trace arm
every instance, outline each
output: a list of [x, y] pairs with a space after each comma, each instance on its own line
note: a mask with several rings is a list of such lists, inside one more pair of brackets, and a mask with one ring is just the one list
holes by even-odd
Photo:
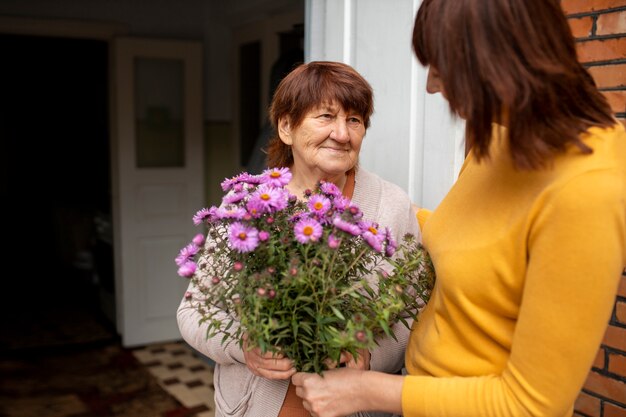
[[536, 217], [528, 237], [528, 253], [524, 289], [508, 361], [501, 374], [470, 377], [435, 378], [424, 376], [408, 376], [403, 384], [402, 399], [404, 416], [564, 416], [569, 412], [583, 384], [603, 336], [613, 304], [617, 285], [623, 266], [625, 220], [623, 180], [613, 173], [595, 171], [575, 178], [549, 197]]

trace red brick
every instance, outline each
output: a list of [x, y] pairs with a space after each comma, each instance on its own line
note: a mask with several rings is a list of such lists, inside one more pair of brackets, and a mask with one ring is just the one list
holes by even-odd
[[601, 412], [601, 402], [599, 398], [590, 395], [583, 392], [581, 392], [578, 397], [575, 403], [574, 407], [575, 411], [591, 417], [599, 417]]
[[[618, 354], [609, 354], [608, 365], [608, 371], [615, 374], [619, 375], [622, 377], [626, 377], [626, 356]], [[626, 402], [626, 396], [623, 401]]]
[[613, 404], [606, 402], [604, 404], [604, 411], [603, 416], [606, 417], [626, 417], [626, 408], [617, 406]]
[[626, 303], [624, 302], [618, 301], [615, 306], [616, 312], [616, 317], [618, 322], [626, 325]]
[[601, 35], [622, 34], [626, 33], [626, 11], [619, 11], [610, 13], [602, 14], [598, 16], [596, 27], [596, 35]]
[[618, 289], [617, 295], [624, 297], [626, 297], [626, 275], [623, 275], [620, 282]]
[[588, 16], [581, 18], [571, 18], [567, 20], [570, 26], [572, 33], [575, 38], [582, 38], [589, 37], [592, 33], [591, 34], [593, 23], [593, 18]]
[[561, 0], [561, 6], [566, 14], [570, 14], [587, 12], [596, 11], [619, 7], [624, 5], [624, 0]]
[[620, 381], [599, 374], [595, 372], [590, 372], [584, 385], [586, 389], [602, 397], [616, 400], [626, 398], [626, 384]]
[[602, 344], [608, 346], [612, 348], [626, 352], [626, 329], [611, 325], [609, 325], [606, 330]]
[[621, 91], [604, 91], [603, 93], [607, 99], [614, 113], [621, 113], [626, 112], [626, 90]]
[[600, 348], [597, 353], [593, 363], [592, 366], [600, 369], [604, 369], [605, 365], [605, 350], [602, 348]]
[[605, 65], [592, 67], [588, 68], [589, 73], [591, 74], [599, 88], [605, 88], [626, 86], [626, 64], [621, 64], [617, 65]]
[[626, 58], [626, 37], [620, 38], [594, 40], [580, 42], [576, 44], [579, 62], [584, 63], [622, 59]]

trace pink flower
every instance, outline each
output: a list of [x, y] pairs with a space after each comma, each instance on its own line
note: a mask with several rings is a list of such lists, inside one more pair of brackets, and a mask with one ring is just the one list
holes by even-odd
[[257, 247], [259, 242], [257, 229], [252, 227], [248, 227], [239, 222], [235, 222], [229, 226], [229, 245], [237, 251], [243, 253], [252, 251]]
[[181, 265], [177, 272], [180, 276], [184, 277], [189, 278], [193, 276], [197, 268], [197, 265], [192, 261], [188, 261]]
[[269, 238], [270, 234], [266, 231], [259, 231], [258, 236], [260, 241], [265, 241]]
[[322, 225], [321, 227], [320, 223], [313, 219], [309, 219], [305, 218], [298, 221], [294, 227], [295, 236], [297, 241], [301, 243], [307, 243], [311, 241], [317, 241], [321, 236], [323, 232]]
[[319, 194], [315, 194], [310, 197], [307, 204], [309, 210], [319, 216], [323, 216], [331, 207], [331, 201], [327, 198]]
[[263, 173], [264, 182], [272, 186], [277, 187], [282, 187], [288, 184], [292, 177], [291, 171], [287, 168], [272, 168], [270, 169], [266, 169]]
[[198, 245], [196, 246], [201, 247], [205, 241], [205, 238], [203, 234], [197, 234], [192, 240], [193, 244]]
[[184, 264], [196, 255], [199, 251], [199, 247], [194, 243], [191, 243], [186, 246], [180, 250], [179, 255], [175, 259], [175, 261], [178, 266], [182, 266]]
[[320, 184], [320, 188], [323, 193], [330, 196], [335, 197], [339, 196], [341, 195], [341, 191], [339, 189], [334, 183], [330, 182], [322, 181]]
[[339, 246], [341, 242], [334, 234], [330, 234], [328, 238], [328, 246], [332, 249], [337, 249]]
[[379, 232], [377, 224], [370, 222], [361, 222], [359, 225], [363, 231], [362, 236], [367, 243], [377, 252], [383, 252], [382, 244], [385, 239], [385, 234]]

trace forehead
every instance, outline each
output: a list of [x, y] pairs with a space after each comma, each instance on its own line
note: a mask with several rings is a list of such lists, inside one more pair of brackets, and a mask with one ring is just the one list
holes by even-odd
[[324, 102], [320, 104], [309, 109], [308, 113], [313, 113], [321, 111], [325, 111], [336, 112], [342, 111], [346, 113], [358, 113], [355, 111], [350, 109], [346, 109], [340, 104], [334, 101], [330, 102]]

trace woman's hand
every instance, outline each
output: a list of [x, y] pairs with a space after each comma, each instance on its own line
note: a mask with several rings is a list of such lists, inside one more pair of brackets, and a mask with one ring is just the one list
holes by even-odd
[[303, 406], [314, 417], [335, 417], [344, 416], [366, 409], [366, 405], [361, 402], [359, 387], [360, 378], [364, 371], [351, 368], [343, 368], [326, 371], [323, 377], [314, 373], [296, 373], [292, 378], [292, 382], [296, 387], [296, 393], [303, 401]]
[[249, 349], [247, 336], [244, 336], [243, 351], [246, 364], [249, 370], [255, 375], [270, 379], [275, 379], [280, 380], [290, 378], [296, 371], [292, 361], [280, 354], [270, 352], [262, 353], [260, 347]]
[[336, 417], [349, 415], [359, 411], [370, 411], [374, 410], [394, 414], [402, 414], [402, 389], [404, 380], [403, 376], [371, 371], [364, 371], [351, 368], [340, 368], [324, 372], [322, 378], [319, 374], [297, 372], [292, 378], [292, 382], [296, 387], [296, 393], [303, 401], [304, 408], [310, 412], [313, 417]]

